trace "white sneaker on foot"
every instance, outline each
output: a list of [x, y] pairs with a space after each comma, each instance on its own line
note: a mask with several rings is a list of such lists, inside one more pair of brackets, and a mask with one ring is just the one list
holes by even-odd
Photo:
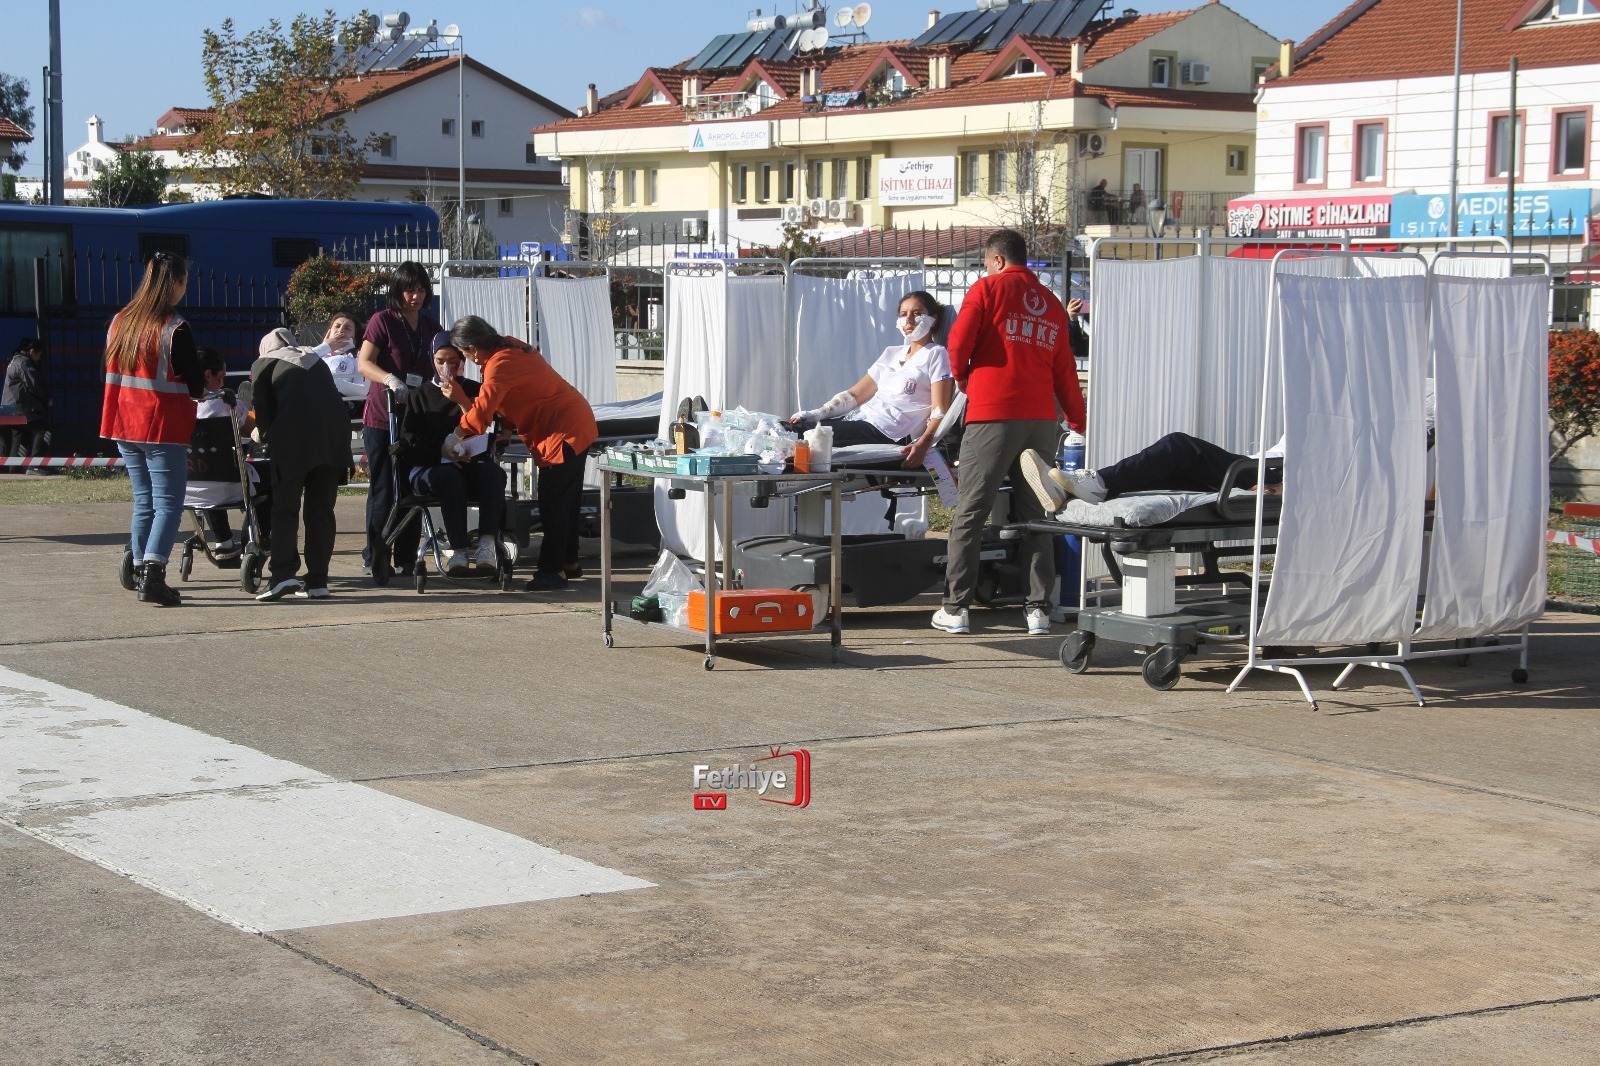
[[256, 595], [255, 599], [259, 602], [273, 602], [281, 599], [285, 596], [295, 592], [302, 588], [302, 582], [297, 578], [290, 578], [273, 583], [265, 590]]
[[445, 558], [441, 573], [456, 575], [466, 572], [468, 568], [468, 558], [466, 552], [461, 550], [452, 550]]
[[303, 587], [297, 590], [295, 594], [298, 598], [317, 599], [329, 598], [331, 595], [330, 590], [324, 586], [315, 586], [311, 587]]
[[1047, 635], [1050, 631], [1050, 616], [1045, 610], [1034, 608], [1029, 608], [1024, 611], [1028, 635]]
[[1043, 506], [1047, 514], [1054, 514], [1064, 506], [1070, 496], [1070, 491], [1051, 476], [1060, 473], [1034, 449], [1027, 449], [1018, 458], [1024, 480]]
[[493, 568], [496, 564], [496, 554], [493, 536], [485, 534], [480, 534], [474, 556], [474, 562], [476, 566]]
[[1108, 494], [1107, 487], [1097, 472], [1086, 469], [1062, 471], [1052, 469], [1052, 480], [1065, 486], [1072, 494], [1089, 503], [1094, 504], [1104, 502]]
[[933, 615], [931, 623], [933, 627], [945, 632], [955, 634], [966, 634], [970, 632], [967, 608], [961, 608], [953, 612], [948, 612], [942, 607]]

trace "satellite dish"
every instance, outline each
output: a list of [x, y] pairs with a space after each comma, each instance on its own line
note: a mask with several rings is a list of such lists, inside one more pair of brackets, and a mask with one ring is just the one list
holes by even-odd
[[805, 31], [801, 36], [800, 48], [806, 51], [814, 51], [826, 47], [829, 37], [829, 33], [826, 28], [813, 28]]
[[451, 23], [445, 26], [441, 32], [440, 36], [455, 38], [459, 39], [461, 32], [459, 25]]
[[870, 4], [864, 2], [857, 5], [853, 11], [853, 21], [856, 26], [860, 28], [864, 28], [870, 19], [872, 14], [872, 9]]
[[853, 9], [847, 6], [838, 10], [833, 21], [837, 27], [842, 29], [850, 27], [853, 22], [854, 13]]

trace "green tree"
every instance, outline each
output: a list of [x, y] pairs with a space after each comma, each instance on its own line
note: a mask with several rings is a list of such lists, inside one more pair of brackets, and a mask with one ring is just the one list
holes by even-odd
[[214, 171], [222, 194], [267, 192], [277, 196], [348, 200], [358, 183], [366, 152], [377, 150], [383, 138], [376, 133], [361, 141], [348, 131], [345, 115], [372, 95], [354, 90], [352, 56], [372, 38], [372, 27], [365, 13], [345, 21], [329, 9], [319, 17], [300, 13], [286, 29], [278, 19], [240, 36], [230, 18], [203, 36], [202, 69], [211, 105], [211, 118], [201, 124], [195, 137], [201, 164]]
[[[34, 131], [34, 109], [29, 104], [29, 86], [26, 80], [0, 72], [0, 117], [6, 118], [31, 133]], [[20, 171], [26, 160], [26, 154], [20, 150], [14, 150], [9, 160], [2, 160], [13, 172]]]
[[89, 201], [93, 207], [120, 207], [136, 204], [150, 204], [162, 202], [170, 172], [168, 166], [147, 150], [119, 153], [114, 163], [108, 167], [102, 166], [90, 184]]

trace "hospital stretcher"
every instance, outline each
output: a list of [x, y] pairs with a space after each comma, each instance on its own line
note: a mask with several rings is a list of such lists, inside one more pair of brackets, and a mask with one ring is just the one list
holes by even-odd
[[[1145, 656], [1140, 673], [1149, 686], [1163, 691], [1177, 685], [1183, 661], [1209, 643], [1241, 643], [1248, 638], [1251, 604], [1250, 574], [1221, 568], [1223, 559], [1247, 557], [1253, 552], [1258, 495], [1237, 489], [1238, 484], [1253, 482], [1259, 468], [1257, 459], [1240, 459], [1227, 470], [1222, 493], [1139, 493], [1117, 498], [1139, 511], [1145, 503], [1178, 512], [1149, 524], [1129, 524], [1124, 518], [1103, 518], [1113, 504], [1088, 505], [1076, 500], [1054, 518], [1007, 527], [1006, 534], [1019, 537], [1025, 532], [1072, 536], [1100, 546], [1111, 574], [1121, 587], [1120, 605], [1089, 607], [1077, 612], [1077, 628], [1064, 639], [1058, 655], [1070, 673], [1086, 672], [1099, 639], [1126, 644]], [[1263, 539], [1269, 542], [1276, 528], [1281, 497], [1268, 494], [1263, 505]], [[1177, 574], [1177, 557], [1184, 552], [1199, 555], [1203, 566], [1187, 574]], [[1224, 590], [1204, 598], [1179, 600], [1179, 588], [1220, 587]], [[1282, 460], [1268, 460], [1268, 473], [1281, 476]]]

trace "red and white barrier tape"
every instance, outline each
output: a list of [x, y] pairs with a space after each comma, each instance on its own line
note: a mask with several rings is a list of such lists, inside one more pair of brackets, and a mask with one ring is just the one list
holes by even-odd
[[0, 458], [0, 469], [75, 468], [104, 468], [119, 469], [123, 467], [125, 461], [120, 458], [98, 458], [84, 457], [50, 458], [41, 457], [33, 458]]
[[1562, 545], [1593, 554], [1600, 554], [1600, 541], [1582, 538], [1572, 533], [1553, 531], [1547, 531], [1547, 543]]

